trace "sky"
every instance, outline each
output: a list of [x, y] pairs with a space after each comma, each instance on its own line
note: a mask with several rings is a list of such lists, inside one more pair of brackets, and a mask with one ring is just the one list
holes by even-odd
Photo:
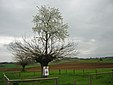
[[38, 10], [36, 6], [46, 5], [52, 7], [58, 8], [62, 15], [65, 23], [68, 23], [69, 27], [68, 32], [69, 30], [69, 38], [78, 43], [77, 49], [78, 49], [80, 53], [77, 57], [84, 58], [96, 57], [100, 57], [113, 56], [113, 0], [0, 0], [0, 62], [4, 62], [9, 61], [7, 62], [13, 61], [13, 56], [9, 50], [7, 50], [7, 46], [9, 43], [14, 41], [14, 40], [19, 38], [23, 36], [27, 36], [28, 37], [33, 36], [32, 28], [33, 26], [33, 16], [35, 16]]

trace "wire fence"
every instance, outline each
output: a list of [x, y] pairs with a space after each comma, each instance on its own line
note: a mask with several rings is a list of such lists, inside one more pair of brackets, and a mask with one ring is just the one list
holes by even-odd
[[[78, 70], [72, 69], [74, 70], [65, 69], [61, 70], [63, 69], [57, 69], [59, 70], [52, 71], [51, 70], [50, 75], [54, 75], [55, 73], [56, 77], [58, 75], [62, 76], [71, 75], [73, 77], [73, 81], [72, 78], [70, 82], [72, 82], [67, 84], [66, 83], [63, 85], [102, 85], [101, 83], [103, 83], [107, 82], [107, 83], [106, 85], [113, 85], [113, 70], [111, 71], [106, 71], [108, 72], [101, 70], [101, 71], [97, 69], [91, 71], [91, 70], [82, 69], [84, 70]], [[6, 76], [7, 72], [6, 75], [4, 72], [3, 76], [4, 74], [4, 85], [40, 85], [40, 83], [44, 83], [42, 82], [46, 80], [46, 83], [42, 84], [45, 85], [46, 85], [47, 82], [47, 84], [48, 85], [48, 83], [51, 83], [51, 85], [62, 85], [64, 84], [60, 83], [62, 81], [58, 82], [59, 77], [58, 79], [58, 77], [42, 78], [37, 78], [37, 74], [38, 76], [40, 75], [39, 72], [26, 72], [26, 75], [28, 75], [28, 76], [22, 75], [24, 74], [21, 72], [10, 72], [10, 75]], [[13, 79], [9, 79], [8, 76], [12, 76], [13, 74]], [[21, 79], [16, 79], [17, 77]], [[107, 81], [106, 80], [105, 78], [107, 78]], [[30, 77], [28, 77], [29, 75]], [[106, 84], [102, 84], [104, 85]]]

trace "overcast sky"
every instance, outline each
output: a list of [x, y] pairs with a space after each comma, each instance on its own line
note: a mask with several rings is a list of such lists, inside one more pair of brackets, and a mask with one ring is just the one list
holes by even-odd
[[69, 27], [69, 32], [71, 40], [72, 39], [78, 43], [78, 48], [80, 52], [81, 53], [77, 56], [80, 57], [97, 57], [112, 56], [113, 54], [113, 0], [0, 0], [0, 62], [9, 61], [13, 61], [13, 58], [11, 54], [7, 49], [6, 43], [7, 44], [13, 41], [13, 40], [23, 36], [27, 36], [29, 37], [33, 35], [32, 30], [33, 24], [32, 19], [33, 21], [33, 16], [36, 15], [37, 11], [36, 5], [37, 6], [46, 5], [52, 7], [58, 8], [62, 14], [63, 17], [65, 22], [68, 23]]

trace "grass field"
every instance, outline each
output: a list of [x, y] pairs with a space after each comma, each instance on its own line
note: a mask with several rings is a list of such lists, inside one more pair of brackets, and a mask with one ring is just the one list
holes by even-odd
[[[100, 69], [94, 70], [96, 69], [84, 70], [61, 70], [60, 74], [59, 75], [59, 70], [56, 70], [50, 71], [50, 76], [48, 77], [59, 77], [58, 83], [60, 84], [58, 85], [74, 85], [74, 81], [76, 80], [76, 85], [90, 85], [90, 75], [92, 75], [92, 85], [113, 85], [113, 81], [112, 74], [106, 74], [96, 75], [96, 72], [101, 73], [105, 72], [109, 72], [113, 69], [108, 69], [109, 68], [105, 69]], [[6, 74], [8, 77], [8, 78], [12, 80], [13, 79], [24, 79], [39, 78], [40, 76], [40, 72], [6, 72]], [[19, 83], [19, 85], [51, 85], [49, 84], [54, 85], [54, 81], [53, 80], [49, 80], [47, 81], [43, 81], [31, 82]], [[3, 75], [1, 71], [0, 75], [0, 79], [3, 80]], [[0, 83], [1, 83], [0, 85], [4, 85], [2, 80]]]
[[[50, 64], [52, 69], [50, 69], [50, 73], [49, 77], [56, 77], [60, 78], [58, 80], [58, 85], [74, 85], [74, 81], [76, 81], [76, 85], [90, 85], [90, 80], [92, 80], [92, 85], [113, 85], [113, 74], [109, 73], [111, 74], [104, 74], [96, 75], [99, 73], [107, 72], [111, 72], [113, 69], [111, 67], [112, 67], [112, 63], [111, 59], [103, 59], [101, 62], [99, 59], [95, 59], [91, 60], [87, 59], [89, 60], [83, 60], [73, 61], [69, 62], [71, 61], [65, 61], [67, 60], [57, 63], [52, 63]], [[13, 80], [14, 79], [29, 79], [38, 78], [40, 77], [40, 73], [41, 72], [32, 70], [32, 72], [27, 71], [25, 72], [16, 72], [12, 70], [13, 71], [5, 71], [6, 76], [7, 75], [9, 79]], [[24, 83], [22, 82], [18, 84], [20, 85], [54, 85], [54, 81], [52, 80], [46, 80], [48, 81], [44, 81], [28, 82], [24, 82]], [[20, 68], [20, 66], [13, 64], [8, 64], [10, 65], [6, 64], [7, 65], [3, 64], [5, 65], [1, 67], [0, 68], [4, 69], [2, 68], [9, 68], [7, 69], [14, 68]], [[4, 71], [1, 71], [0, 74], [0, 85], [4, 85], [3, 78], [3, 73]], [[28, 69], [32, 67], [34, 67], [38, 66], [39, 68], [39, 64], [37, 65], [37, 64], [34, 64], [27, 66]], [[80, 67], [81, 69], [70, 69], [70, 66], [75, 67], [73, 68], [77, 67], [77, 68]], [[105, 65], [110, 64], [111, 68], [105, 68], [104, 65], [107, 66]], [[92, 70], [91, 68], [89, 69], [87, 68], [88, 69], [84, 69], [82, 68], [88, 67], [90, 66], [94, 68]], [[96, 68], [92, 66], [96, 66], [96, 67], [100, 66], [100, 67], [100, 68]], [[102, 66], [104, 67], [101, 68], [101, 67]], [[66, 67], [65, 68], [65, 69], [62, 68]], [[60, 70], [58, 69], [61, 68]], [[86, 66], [85, 64], [86, 62]], [[77, 66], [78, 64], [78, 67]], [[69, 69], [66, 69], [67, 68]]]
[[[101, 60], [97, 58], [91, 59], [77, 59], [71, 60], [73, 59], [69, 60], [69, 59], [56, 62], [49, 63], [52, 65], [57, 64], [67, 63], [72, 62], [85, 63], [113, 63], [113, 58], [112, 57], [110, 58], [104, 58], [100, 61]], [[17, 64], [0, 64], [0, 68], [20, 68], [22, 67]], [[26, 68], [35, 67], [40, 66], [40, 64], [35, 63], [33, 64], [27, 65]]]

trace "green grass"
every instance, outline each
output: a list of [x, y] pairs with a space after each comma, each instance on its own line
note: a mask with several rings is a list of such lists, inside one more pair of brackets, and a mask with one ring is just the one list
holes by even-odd
[[16, 68], [21, 67], [19, 65], [15, 64], [0, 64], [0, 68]]
[[93, 59], [82, 59], [77, 61], [83, 63], [81, 62], [85, 63], [83, 62], [87, 63], [91, 63], [89, 62], [94, 63], [98, 63], [96, 62], [103, 63], [113, 63], [113, 58], [104, 58], [101, 60], [97, 58]]
[[[113, 70], [112, 68], [104, 68], [102, 69], [91, 69], [87, 70], [89, 69], [85, 70], [87, 69], [81, 70], [61, 70], [61, 74], [59, 74], [59, 70], [54, 70], [50, 71], [50, 76], [48, 77], [59, 77], [59, 85], [75, 85], [73, 84], [76, 79], [76, 85], [89, 85], [90, 81], [90, 79], [89, 75], [96, 74], [94, 73], [110, 72], [112, 70]], [[7, 75], [9, 79], [23, 79], [38, 78], [40, 77], [40, 72], [6, 72], [6, 76]], [[113, 81], [112, 74], [101, 74], [103, 75], [92, 76], [92, 82], [93, 84], [91, 85], [113, 85]], [[94, 63], [92, 62], [96, 63], [94, 62], [105, 63], [113, 63], [113, 58], [110, 58], [106, 59], [102, 59], [102, 61], [101, 61], [98, 59], [91, 59], [83, 60], [63, 61], [54, 63], [50, 63], [50, 65], [52, 65], [62, 63], [74, 62], [77, 61], [75, 62], [86, 63], [91, 63], [89, 62]], [[40, 81], [32, 82], [28, 82], [22, 83], [24, 82], [19, 83], [19, 85], [54, 85], [54, 81], [52, 80], [48, 80], [46, 81]], [[0, 67], [1, 68], [22, 68], [18, 65], [14, 64], [2, 64]], [[0, 72], [0, 85], [4, 85], [3, 78], [3, 74], [4, 73]], [[36, 62], [35, 64], [33, 64], [26, 66], [26, 68], [35, 67], [39, 66], [39, 63], [38, 66]]]
[[[77, 62], [82, 63], [98, 63], [96, 62], [101, 63], [113, 63], [113, 58], [112, 57], [110, 58], [103, 58], [101, 62], [99, 58], [89, 59], [75, 59], [71, 60], [67, 59], [69, 60], [64, 60], [56, 62], [51, 62], [50, 65], [58, 64], [65, 63], [69, 63], [74, 62], [74, 63], [76, 62], [79, 63]], [[6, 63], [8, 64], [0, 64], [0, 68], [21, 68], [21, 66], [16, 64], [10, 64]], [[26, 68], [35, 67], [40, 66], [40, 64], [38, 63], [32, 63], [34, 64], [27, 65]]]
[[[54, 70], [50, 71], [50, 76], [48, 77], [59, 77], [58, 81], [59, 85], [73, 85], [73, 84], [76, 79], [76, 85], [89, 85], [90, 81], [90, 76], [88, 76], [97, 72], [100, 73], [103, 72], [109, 72], [113, 69], [97, 69], [97, 71], [95, 69], [91, 69], [89, 70], [74, 70], [76, 71], [72, 70], [61, 70], [61, 74], [59, 74], [59, 70]], [[7, 75], [9, 79], [26, 79], [35, 78], [39, 78], [40, 76], [40, 72], [6, 72], [6, 76]], [[92, 82], [93, 84], [91, 85], [113, 85], [113, 83], [112, 79], [113, 79], [111, 74], [103, 74], [101, 75], [93, 75], [92, 78]], [[43, 81], [29, 82], [19, 83], [19, 85], [54, 85], [54, 80], [46, 80], [48, 81]], [[1, 71], [0, 74], [0, 79], [3, 80], [3, 75]], [[3, 81], [0, 82], [1, 84], [2, 85], [3, 85]]]
[[[0, 68], [21, 68], [21, 66], [17, 64], [13, 63], [15, 64], [0, 64]], [[40, 66], [40, 65], [36, 63], [32, 63], [34, 64], [26, 65], [26, 68], [35, 67]]]
[[3, 74], [4, 73], [0, 72], [0, 85], [4, 85], [3, 78]]

